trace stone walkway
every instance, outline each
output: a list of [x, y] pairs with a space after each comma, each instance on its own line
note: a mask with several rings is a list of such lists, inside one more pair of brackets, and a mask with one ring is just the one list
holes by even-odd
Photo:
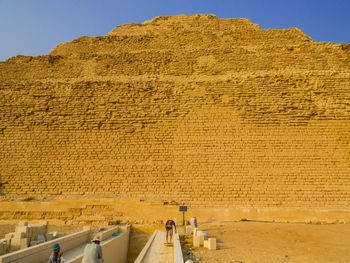
[[174, 263], [173, 245], [169, 246], [167, 246], [163, 243], [165, 243], [166, 233], [163, 231], [158, 231], [158, 232], [153, 241], [143, 261], [143, 263]]

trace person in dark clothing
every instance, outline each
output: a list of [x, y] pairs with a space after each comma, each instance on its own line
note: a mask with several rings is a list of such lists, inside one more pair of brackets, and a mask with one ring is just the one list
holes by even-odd
[[166, 231], [166, 243], [169, 243], [168, 240], [170, 236], [170, 243], [172, 242], [173, 232], [173, 227], [175, 231], [176, 234], [176, 226], [174, 221], [170, 219], [168, 220], [167, 221], [165, 225]]
[[61, 258], [63, 254], [63, 252], [60, 252], [60, 245], [57, 243], [53, 245], [53, 251], [48, 261], [48, 263], [61, 263]]

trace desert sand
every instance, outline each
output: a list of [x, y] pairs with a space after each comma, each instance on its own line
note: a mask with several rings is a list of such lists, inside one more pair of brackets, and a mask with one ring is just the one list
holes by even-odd
[[217, 237], [217, 250], [208, 250], [204, 248], [194, 248], [189, 245], [193, 237], [186, 237], [186, 247], [192, 255], [188, 255], [184, 252], [186, 259], [191, 258], [194, 262], [213, 263], [211, 262], [251, 263], [260, 262], [258, 263], [286, 262], [316, 262], [320, 263], [325, 262], [350, 262], [350, 224], [344, 224], [321, 225], [309, 224], [285, 223], [265, 222], [215, 222], [200, 224], [200, 228], [208, 233], [209, 237]]

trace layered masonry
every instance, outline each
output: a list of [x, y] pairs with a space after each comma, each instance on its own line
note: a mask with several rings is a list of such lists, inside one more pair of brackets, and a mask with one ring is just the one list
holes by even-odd
[[349, 208], [350, 190], [350, 45], [315, 42], [298, 29], [263, 29], [246, 19], [220, 19], [211, 15], [160, 17], [144, 23], [120, 26], [105, 36], [97, 37], [82, 37], [71, 42], [58, 45], [48, 56], [30, 57], [19, 56], [0, 63], [0, 191], [5, 196], [64, 195], [133, 197], [152, 200], [172, 200], [198, 206], [304, 208]]

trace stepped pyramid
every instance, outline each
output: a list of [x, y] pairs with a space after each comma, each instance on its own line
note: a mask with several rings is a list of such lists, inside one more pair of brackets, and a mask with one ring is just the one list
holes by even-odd
[[350, 44], [317, 43], [298, 29], [262, 29], [247, 19], [220, 19], [213, 15], [182, 15], [170, 17], [158, 17], [140, 24], [118, 26], [105, 36], [95, 37], [82, 37], [55, 47], [48, 56], [17, 56], [0, 63], [0, 193], [7, 196], [59, 195], [135, 197], [152, 200], [174, 200], [192, 205], [211, 207], [324, 207], [350, 208]]

